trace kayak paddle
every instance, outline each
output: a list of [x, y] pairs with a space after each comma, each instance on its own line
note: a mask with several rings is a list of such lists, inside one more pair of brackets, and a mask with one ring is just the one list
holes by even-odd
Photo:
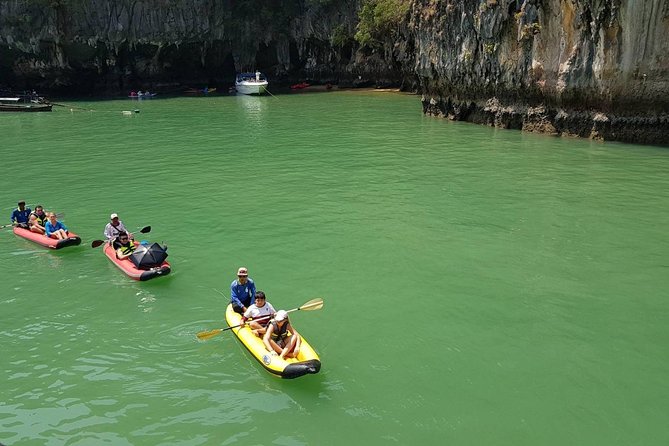
[[[294, 312], [299, 310], [312, 311], [321, 309], [323, 307], [324, 303], [322, 298], [317, 298], [309, 301], [297, 308], [286, 311], [288, 313]], [[240, 327], [242, 324], [237, 325], [222, 329], [222, 328], [215, 329], [213, 330], [200, 332], [196, 334], [197, 338], [201, 340], [207, 340], [218, 335], [223, 332], [231, 329]], [[271, 316], [266, 316], [255, 320], [263, 320], [268, 318]]]

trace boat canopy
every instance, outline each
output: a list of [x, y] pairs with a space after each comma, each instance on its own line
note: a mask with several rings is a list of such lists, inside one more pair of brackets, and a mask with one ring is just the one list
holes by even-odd
[[[250, 73], [252, 72], [244, 72], [246, 73], [241, 73], [237, 74], [237, 79], [238, 81], [245, 80], [256, 80], [256, 72]], [[265, 75], [259, 72], [258, 71], [259, 79], [262, 80], [266, 80], [266, 79]]]

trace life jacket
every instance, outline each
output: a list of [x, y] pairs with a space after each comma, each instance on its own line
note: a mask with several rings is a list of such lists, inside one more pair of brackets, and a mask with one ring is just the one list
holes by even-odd
[[35, 222], [42, 226], [44, 226], [47, 220], [47, 216], [46, 213], [43, 212], [41, 218], [37, 213], [33, 211], [30, 215], [34, 215], [36, 219]]
[[271, 339], [275, 341], [275, 342], [282, 341], [288, 336], [288, 327], [290, 323], [288, 321], [282, 326], [284, 327], [279, 327], [278, 322], [272, 320], [273, 332], [272, 330]]
[[129, 240], [127, 244], [123, 244], [119, 242], [118, 243], [118, 248], [116, 249], [121, 249], [121, 251], [123, 255], [127, 255], [133, 253], [135, 250], [135, 245], [133, 241]]

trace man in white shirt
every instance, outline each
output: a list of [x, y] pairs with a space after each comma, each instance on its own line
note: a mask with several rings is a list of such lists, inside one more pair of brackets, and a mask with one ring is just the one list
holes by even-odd
[[118, 216], [115, 212], [110, 215], [110, 223], [107, 224], [104, 230], [104, 235], [109, 242], [112, 242], [118, 237], [119, 233], [123, 232], [127, 233], [130, 239], [134, 239], [131, 233], [127, 231], [122, 221], [120, 221]]
[[248, 307], [242, 318], [241, 327], [243, 327], [247, 320], [251, 319], [248, 323], [254, 334], [262, 337], [271, 318], [276, 312], [272, 305], [266, 301], [266, 297], [264, 291], [257, 291], [254, 304]]

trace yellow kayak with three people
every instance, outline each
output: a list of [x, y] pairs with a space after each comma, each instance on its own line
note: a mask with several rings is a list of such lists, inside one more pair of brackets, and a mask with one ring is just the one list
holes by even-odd
[[[254, 357], [267, 371], [282, 378], [290, 379], [299, 377], [308, 374], [317, 374], [322, 366], [318, 355], [301, 334], [301, 344], [297, 358], [283, 358], [267, 350], [261, 337], [255, 335], [249, 325], [239, 326], [242, 322], [242, 315], [235, 312], [230, 303], [226, 310], [226, 321], [230, 329]], [[321, 309], [323, 305], [322, 299], [315, 299], [296, 309], [289, 311]]]

